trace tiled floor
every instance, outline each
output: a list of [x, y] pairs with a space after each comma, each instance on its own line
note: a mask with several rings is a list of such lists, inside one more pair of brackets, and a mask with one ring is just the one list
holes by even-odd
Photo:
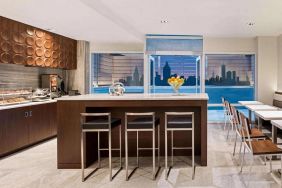
[[[84, 188], [91, 187], [133, 187], [137, 188], [162, 187], [245, 187], [244, 183], [247, 183], [248, 167], [245, 167], [242, 174], [239, 173], [239, 160], [238, 155], [232, 158], [233, 144], [233, 140], [226, 142], [226, 133], [222, 128], [222, 124], [208, 124], [208, 167], [203, 167], [197, 166], [196, 171], [195, 180], [191, 181], [191, 169], [184, 161], [189, 161], [184, 157], [177, 157], [176, 167], [171, 170], [168, 182], [164, 178], [164, 167], [160, 171], [156, 181], [151, 181], [150, 166], [150, 158], [145, 158], [141, 160], [141, 166], [145, 166], [145, 168], [138, 169], [129, 181], [125, 181], [125, 172], [123, 169], [112, 182], [109, 182], [108, 172], [106, 168], [100, 170], [89, 178], [86, 182], [82, 183], [80, 170], [60, 170], [56, 169], [56, 141], [55, 139], [37, 146], [1, 160], [0, 163], [0, 188], [15, 188], [19, 187], [24, 188], [64, 188], [80, 187]], [[273, 176], [269, 171], [269, 165], [265, 166], [260, 159], [255, 159], [253, 171], [250, 177], [250, 182], [249, 187], [253, 187], [257, 188], [264, 187], [279, 187], [279, 184], [274, 180]], [[274, 161], [273, 169], [280, 167], [280, 162]], [[247, 157], [246, 163], [250, 163], [250, 157]]]

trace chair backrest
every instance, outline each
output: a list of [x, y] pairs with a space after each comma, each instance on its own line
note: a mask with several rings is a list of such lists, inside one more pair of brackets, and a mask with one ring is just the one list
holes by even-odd
[[225, 102], [227, 114], [232, 115], [231, 106], [231, 105], [226, 99]]
[[[135, 123], [146, 124], [151, 124], [152, 127], [150, 128], [154, 128], [155, 124], [155, 120], [156, 120], [155, 116], [155, 112], [126, 112], [125, 115], [125, 128], [128, 129], [129, 127], [128, 128], [128, 123], [133, 121], [135, 120]], [[141, 121], [138, 121], [139, 120]]]
[[[109, 112], [105, 112], [107, 113], [80, 113], [81, 117], [80, 120], [82, 127], [83, 125], [89, 117], [92, 120], [98, 120], [97, 124], [108, 124], [109, 126], [109, 130], [111, 127], [111, 113]], [[104, 120], [104, 122], [102, 121], [101, 123], [101, 120]], [[95, 122], [94, 123], [95, 125]]]
[[225, 108], [225, 98], [223, 97], [221, 97], [222, 103]]
[[239, 112], [241, 125], [241, 130], [243, 141], [245, 144], [247, 148], [249, 148], [250, 151], [253, 152], [253, 150], [250, 137], [250, 126], [248, 118], [243, 114], [243, 113]]
[[232, 119], [234, 124], [237, 131], [239, 131], [240, 127], [239, 128], [240, 124], [240, 120], [238, 114], [238, 110], [234, 107], [236, 106], [230, 105], [231, 110], [232, 114]]

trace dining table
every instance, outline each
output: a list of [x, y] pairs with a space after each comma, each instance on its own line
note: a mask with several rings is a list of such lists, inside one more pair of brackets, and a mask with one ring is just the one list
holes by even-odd
[[[247, 106], [245, 105], [265, 105], [261, 102], [259, 101], [238, 101], [239, 104], [245, 107]], [[249, 108], [249, 112], [248, 110], [249, 113], [248, 114], [250, 122], [252, 118], [251, 119], [252, 113], [252, 112]]]
[[262, 104], [262, 105], [251, 104], [249, 105], [244, 105], [246, 109], [247, 107], [249, 114], [249, 120], [251, 120], [252, 113], [256, 111], [272, 111], [281, 110], [277, 107], [271, 106], [270, 105], [266, 105]]
[[[265, 111], [259, 110], [261, 111], [254, 111], [255, 114], [258, 118], [258, 126], [260, 130], [262, 125], [262, 120], [271, 121], [278, 120], [282, 120], [282, 112], [281, 110], [277, 110]], [[272, 141], [275, 143], [277, 143], [277, 126], [274, 125], [276, 124], [272, 124]]]

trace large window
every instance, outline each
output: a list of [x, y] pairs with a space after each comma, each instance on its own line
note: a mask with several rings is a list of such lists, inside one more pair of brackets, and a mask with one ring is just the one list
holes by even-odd
[[209, 104], [221, 104], [221, 97], [225, 97], [229, 101], [232, 103], [236, 103], [241, 100], [255, 100], [255, 55], [206, 55], [206, 68], [205, 75], [206, 73], [205, 87], [205, 91], [209, 96]]
[[151, 84], [150, 93], [173, 93], [173, 89], [168, 83], [168, 79], [172, 76], [179, 76], [184, 78], [184, 83], [180, 90], [181, 93], [196, 93], [200, 92], [200, 56], [184, 55], [150, 55], [150, 86]]
[[144, 61], [143, 54], [131, 53], [120, 54], [100, 53], [92, 53], [91, 56], [91, 65], [92, 69], [91, 78], [92, 84], [91, 89], [91, 93], [107, 93], [110, 85], [115, 82], [121, 82], [125, 85], [126, 93], [143, 93], [144, 91], [143, 83], [144, 79], [144, 74], [143, 67]]

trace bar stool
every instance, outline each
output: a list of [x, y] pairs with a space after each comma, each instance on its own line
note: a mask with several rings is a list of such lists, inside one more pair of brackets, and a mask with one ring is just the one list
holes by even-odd
[[[82, 177], [82, 181], [84, 181], [92, 174], [97, 171], [100, 167], [100, 151], [103, 151], [108, 150], [109, 152], [109, 168], [110, 176], [109, 174], [110, 181], [119, 173], [122, 168], [121, 144], [121, 119], [117, 118], [111, 118], [111, 113], [81, 113], [81, 161]], [[85, 133], [87, 133], [88, 132], [97, 132], [98, 134], [98, 167], [96, 168], [90, 173], [85, 177], [84, 174], [84, 165], [85, 143]], [[112, 150], [119, 150], [120, 154], [120, 167], [116, 173], [112, 176]], [[112, 148], [111, 135], [112, 128], [118, 126], [119, 126], [119, 148]], [[100, 148], [100, 132], [108, 132], [108, 148]], [[91, 118], [90, 117], [94, 118], [87, 122], [87, 118]]]
[[[144, 113], [125, 113], [125, 152], [126, 174], [126, 182], [139, 166], [139, 150], [152, 150], [153, 164], [152, 178], [154, 181], [156, 177], [160, 168], [160, 135], [159, 118], [155, 118], [155, 113], [153, 112], [148, 112]], [[128, 132], [136, 132], [137, 134], [137, 167], [134, 168], [130, 174], [128, 174]], [[152, 148], [141, 148], [139, 147], [138, 138], [138, 133], [141, 132], [149, 132], [147, 131], [152, 132]], [[155, 150], [158, 150], [158, 169], [156, 172], [155, 163]], [[156, 149], [155, 144], [155, 130], [156, 126], [158, 127], [157, 131], [158, 137], [158, 146]]]
[[[165, 171], [166, 181], [168, 178], [168, 176], [173, 165], [173, 151], [177, 149], [181, 149], [182, 150], [187, 149], [191, 149], [192, 151], [192, 179], [194, 179], [195, 172], [194, 157], [194, 112], [165, 112]], [[176, 131], [192, 131], [192, 146], [190, 147], [174, 147], [173, 142], [173, 132]], [[168, 132], [171, 131], [171, 165], [167, 171], [168, 165], [168, 147], [167, 142]]]

